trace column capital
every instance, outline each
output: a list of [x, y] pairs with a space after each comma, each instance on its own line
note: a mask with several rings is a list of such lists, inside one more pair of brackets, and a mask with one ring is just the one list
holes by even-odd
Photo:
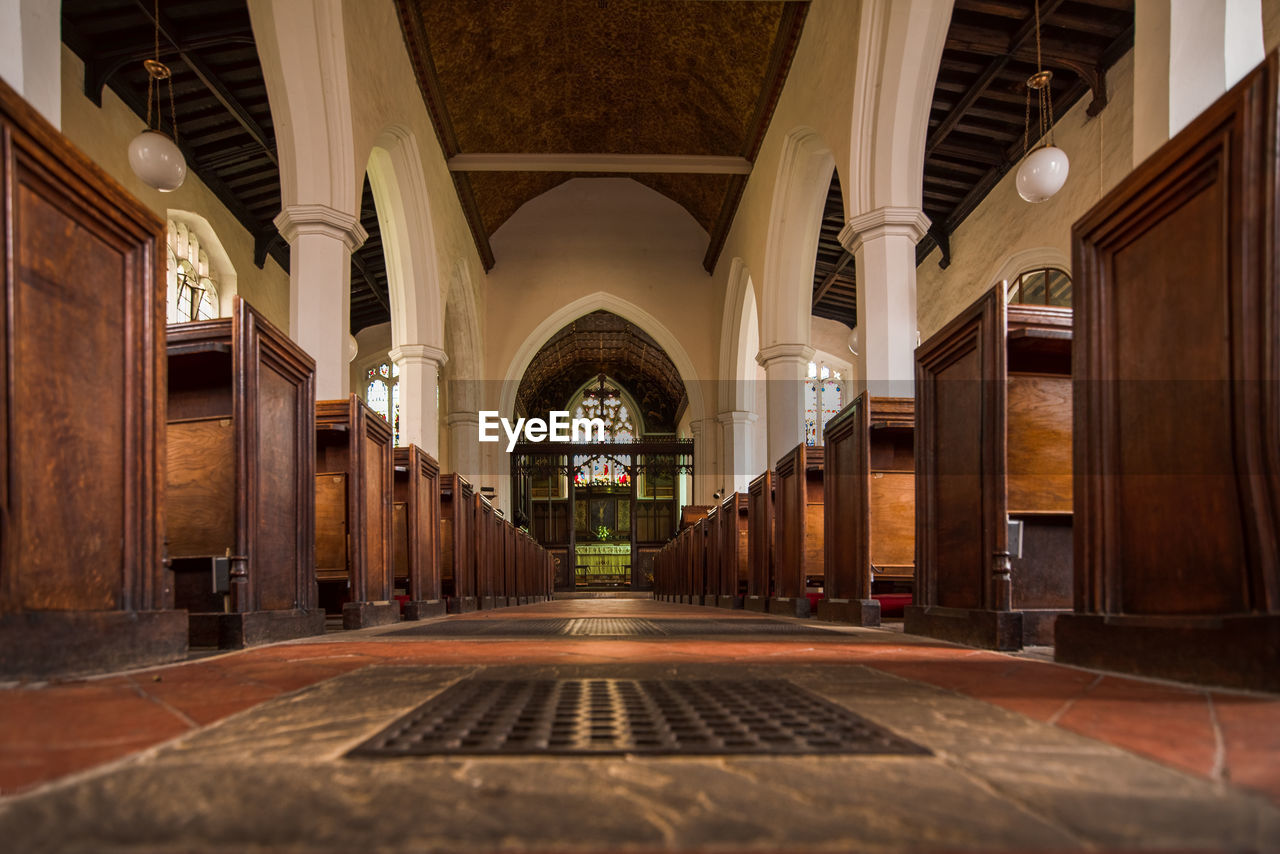
[[782, 364], [790, 362], [805, 364], [812, 360], [815, 353], [813, 348], [805, 344], [792, 344], [782, 343], [763, 348], [756, 354], [756, 362], [767, 369], [771, 364]]
[[752, 411], [738, 410], [731, 410], [719, 413], [717, 420], [722, 424], [748, 424], [753, 423], [759, 419], [758, 414]]
[[437, 368], [441, 368], [448, 362], [448, 355], [441, 349], [430, 345], [412, 344], [407, 344], [391, 348], [388, 355], [396, 363], [408, 362], [413, 363], [431, 363]]
[[286, 207], [274, 218], [274, 223], [287, 242], [292, 243], [299, 235], [319, 234], [343, 241], [351, 253], [359, 248], [369, 236], [357, 217], [323, 204], [298, 204]]
[[918, 242], [926, 235], [931, 221], [919, 208], [886, 206], [872, 210], [854, 217], [848, 221], [839, 233], [839, 241], [850, 253], [856, 253], [866, 241], [885, 236], [901, 236], [910, 238], [913, 244]]

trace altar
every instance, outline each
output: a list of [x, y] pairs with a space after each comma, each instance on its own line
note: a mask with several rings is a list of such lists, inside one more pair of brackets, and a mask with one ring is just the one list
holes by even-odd
[[600, 542], [576, 545], [575, 586], [579, 588], [588, 587], [625, 587], [630, 585], [631, 555], [631, 547], [629, 543], [615, 543]]

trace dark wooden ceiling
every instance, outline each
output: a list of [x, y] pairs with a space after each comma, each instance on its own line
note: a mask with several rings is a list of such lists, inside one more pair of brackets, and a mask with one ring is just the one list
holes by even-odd
[[834, 172], [824, 209], [815, 262], [812, 304], [812, 315], [842, 322], [852, 328], [857, 327], [855, 269], [853, 256], [839, 242], [839, 234], [845, 224], [844, 205], [838, 173]]
[[517, 394], [516, 412], [521, 415], [543, 415], [551, 410], [563, 409], [581, 386], [593, 377], [604, 374], [619, 383], [637, 401], [646, 432], [674, 432], [687, 404], [685, 388], [678, 370], [661, 346], [639, 327], [612, 313], [602, 310], [585, 315], [562, 328], [537, 352], [522, 378]]
[[[1035, 13], [1033, 0], [956, 0], [935, 88], [926, 146], [922, 205], [932, 224], [929, 236], [917, 247], [919, 260], [941, 245], [943, 267], [949, 262], [949, 237], [1023, 155], [1027, 79], [1036, 69]], [[1052, 93], [1055, 118], [1060, 119], [1080, 98], [1089, 96], [1088, 115], [1096, 115], [1107, 103], [1105, 72], [1133, 46], [1134, 0], [1040, 0], [1042, 56], [1045, 67], [1053, 71]], [[1031, 120], [1037, 122], [1034, 102]]]
[[[406, 42], [446, 158], [462, 154], [610, 154], [719, 155], [754, 160], [787, 73], [808, 7], [808, 2], [705, 2], [659, 3], [646, 0], [397, 0]], [[522, 172], [454, 172], [455, 186], [486, 268], [493, 266], [490, 236], [525, 202], [580, 173]], [[631, 174], [633, 178], [682, 204], [710, 235], [705, 267], [713, 269], [748, 176], [711, 174]]]
[[[288, 271], [290, 250], [272, 222], [281, 209], [279, 171], [273, 122], [245, 0], [164, 0], [160, 5], [160, 57], [172, 69], [179, 142], [190, 168], [255, 239], [255, 263], [262, 267], [268, 254]], [[139, 130], [146, 115], [147, 77], [141, 62], [155, 53], [154, 0], [62, 0], [62, 39], [85, 64], [84, 94], [101, 107], [103, 86], [109, 87], [140, 119]], [[352, 331], [387, 320], [385, 264], [371, 195], [366, 181], [362, 219], [371, 239], [352, 256]], [[170, 129], [167, 91], [162, 100], [164, 128]]]

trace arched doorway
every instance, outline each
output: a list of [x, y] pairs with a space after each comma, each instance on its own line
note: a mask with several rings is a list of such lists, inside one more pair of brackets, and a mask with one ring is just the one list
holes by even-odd
[[599, 419], [604, 429], [570, 443], [517, 443], [512, 455], [513, 518], [556, 556], [556, 589], [649, 589], [652, 585], [652, 560], [658, 549], [674, 535], [681, 514], [679, 480], [694, 473], [693, 439], [679, 437], [677, 427], [688, 405], [683, 378], [663, 349], [638, 326], [605, 310], [580, 317], [553, 335], [534, 356], [520, 383], [514, 414], [518, 417], [548, 417], [552, 411], [566, 411], [570, 418]]

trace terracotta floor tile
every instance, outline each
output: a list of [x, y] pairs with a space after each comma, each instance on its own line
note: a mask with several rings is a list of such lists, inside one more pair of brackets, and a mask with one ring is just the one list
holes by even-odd
[[1274, 800], [1280, 803], [1280, 698], [1272, 699], [1213, 694], [1214, 709], [1222, 735], [1225, 755], [1225, 775], [1230, 782], [1263, 791]]
[[1086, 736], [1107, 742], [1202, 776], [1211, 776], [1214, 770], [1217, 742], [1205, 693], [1199, 691], [1107, 676], [1086, 694], [1078, 699], [1059, 721], [1060, 726]]

